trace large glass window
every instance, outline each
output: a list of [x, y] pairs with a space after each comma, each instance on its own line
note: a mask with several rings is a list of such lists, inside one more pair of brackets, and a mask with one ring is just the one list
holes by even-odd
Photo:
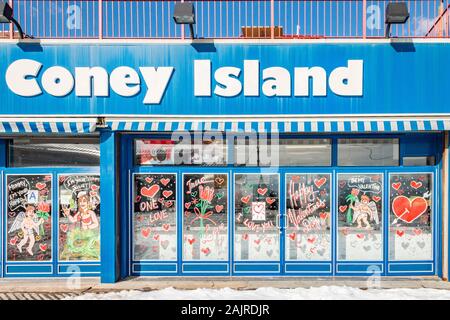
[[163, 165], [214, 166], [222, 166], [227, 164], [227, 145], [220, 133], [215, 136], [211, 135], [207, 136], [205, 135], [200, 138], [192, 137], [189, 135], [182, 135], [169, 139], [135, 139], [135, 163], [138, 165], [146, 165], [150, 166]]
[[411, 261], [418, 260], [432, 260], [433, 256], [433, 212], [432, 208], [433, 190], [433, 177], [431, 173], [411, 173], [406, 174], [391, 174], [389, 183], [390, 185], [389, 242], [389, 256], [390, 260], [398, 261], [405, 260]]
[[100, 175], [59, 175], [59, 182], [59, 259], [69, 261], [96, 261], [100, 260]]
[[192, 261], [224, 261], [228, 260], [228, 178], [227, 174], [211, 174], [183, 174], [183, 205], [184, 209], [183, 220], [183, 260]]
[[286, 260], [308, 261], [327, 260], [331, 259], [331, 182], [331, 174], [288, 174], [286, 177], [286, 233], [285, 237], [286, 251]]
[[338, 166], [399, 166], [399, 139], [338, 139]]
[[235, 239], [234, 244], [235, 260], [256, 260], [274, 261], [279, 260], [280, 256], [279, 199], [279, 176], [276, 174], [235, 174]]
[[168, 261], [177, 259], [177, 215], [176, 174], [136, 174], [134, 177], [133, 225], [134, 235], [134, 245], [133, 256], [135, 261], [146, 260], [159, 260]]
[[7, 261], [13, 261], [29, 262], [48, 261], [52, 259], [52, 185], [52, 175], [33, 174], [25, 175], [7, 175], [6, 181], [7, 203], [7, 227], [6, 231], [7, 235]]
[[235, 147], [234, 152], [235, 156], [234, 162], [236, 166], [331, 166], [331, 153], [332, 147], [330, 139], [290, 139], [286, 138], [280, 139], [264, 139], [253, 137], [247, 137], [243, 138], [237, 137], [235, 141]]
[[14, 167], [28, 167], [83, 166], [98, 166], [100, 162], [100, 151], [98, 138], [82, 138], [81, 137], [68, 139], [56, 138], [16, 138], [10, 141], [9, 146], [9, 166]]
[[383, 259], [383, 249], [382, 245], [383, 231], [383, 209], [383, 174], [356, 174], [338, 174], [338, 259], [350, 261], [379, 261]]

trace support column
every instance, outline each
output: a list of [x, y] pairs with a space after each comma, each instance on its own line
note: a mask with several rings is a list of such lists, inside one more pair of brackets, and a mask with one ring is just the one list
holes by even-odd
[[100, 227], [101, 235], [101, 283], [113, 283], [118, 281], [120, 277], [120, 254], [119, 247], [120, 243], [119, 238], [119, 199], [117, 190], [119, 178], [117, 174], [118, 158], [118, 134], [108, 129], [100, 131], [100, 185], [101, 207]]
[[443, 155], [442, 160], [443, 166], [442, 175], [442, 237], [441, 235], [442, 243], [442, 278], [446, 281], [448, 281], [448, 277], [449, 255], [449, 238], [448, 234], [449, 230], [449, 196], [450, 198], [449, 189], [449, 132], [445, 132], [444, 147]]

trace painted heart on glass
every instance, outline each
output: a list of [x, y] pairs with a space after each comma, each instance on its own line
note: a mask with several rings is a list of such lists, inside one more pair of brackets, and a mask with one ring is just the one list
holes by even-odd
[[195, 238], [191, 238], [190, 240], [189, 238], [187, 239], [189, 244], [191, 245], [196, 241]]
[[169, 244], [169, 240], [163, 240], [165, 241], [161, 241], [161, 244], [160, 242], [162, 248], [164, 249], [168, 249], [167, 248]]
[[258, 253], [261, 249], [261, 246], [258, 246], [254, 247], [254, 248]]
[[409, 246], [410, 245], [409, 242], [402, 242], [401, 244], [402, 248], [406, 250]]
[[207, 248], [202, 248], [201, 250], [207, 257], [211, 252], [211, 251], [209, 247], [205, 247]]
[[46, 186], [46, 184], [44, 183], [39, 183], [41, 182], [37, 183], [35, 184], [37, 185], [35, 185], [38, 190], [41, 190], [45, 188]]
[[218, 212], [218, 213], [222, 211], [223, 209], [223, 205], [216, 205], [215, 208], [216, 212]]
[[418, 236], [422, 234], [422, 230], [418, 228], [416, 228], [413, 230], [414, 234]]
[[267, 188], [258, 188], [257, 191], [258, 194], [262, 196], [265, 195], [268, 190]]
[[151, 183], [153, 180], [153, 178], [151, 177], [146, 177], [145, 180], [147, 183]]
[[295, 232], [291, 232], [293, 233], [289, 234], [289, 239], [290, 237], [291, 241], [295, 241], [296, 237], [296, 233]]
[[267, 250], [266, 253], [269, 257], [271, 257], [273, 253], [273, 249], [269, 249], [271, 250]]
[[260, 244], [261, 240], [262, 239], [257, 239], [253, 241], [258, 245]]
[[373, 196], [372, 199], [373, 201], [377, 202], [381, 200], [381, 197], [379, 196]]
[[249, 236], [248, 234], [243, 234], [242, 237], [243, 240], [248, 240]]
[[397, 236], [402, 237], [403, 236], [405, 232], [402, 230], [397, 230], [396, 232]]
[[308, 242], [312, 244], [313, 243], [317, 240], [316, 239], [314, 236], [309, 236], [307, 239]]
[[150, 236], [151, 230], [148, 226], [147, 228], [143, 228], [141, 231], [141, 233], [144, 238], [148, 238], [149, 234]]
[[215, 195], [217, 199], [221, 200], [220, 199], [224, 196], [224, 193], [222, 192], [217, 192], [219, 193], [215, 193], [217, 194]]
[[135, 199], [135, 202], [140, 202], [142, 197], [139, 195], [137, 195]]
[[14, 244], [15, 246], [18, 240], [19, 239], [15, 236], [16, 237], [11, 238], [9, 242], [10, 244], [14, 246]]
[[422, 186], [422, 182], [417, 182], [413, 180], [413, 181], [410, 182], [410, 186], [415, 189], [417, 189], [421, 187]]
[[168, 208], [172, 206], [173, 205], [173, 201], [171, 200], [167, 201], [165, 201], [164, 204], [165, 207]]
[[89, 192], [90, 196], [92, 196], [93, 197], [97, 195], [97, 191], [91, 191]]
[[248, 204], [249, 201], [251, 196], [249, 195], [246, 196], [241, 198], [241, 201], [246, 204]]
[[192, 191], [191, 194], [192, 198], [194, 198], [198, 195], [198, 191]]
[[327, 219], [328, 215], [328, 213], [324, 212], [323, 212], [319, 214], [320, 218], [320, 219], [325, 220]]
[[90, 188], [92, 189], [90, 190], [96, 191], [100, 188], [96, 185], [94, 184], [93, 185], [92, 184]]
[[60, 226], [61, 232], [62, 230], [65, 234], [68, 230], [68, 225], [66, 224], [61, 224]]
[[346, 211], [348, 207], [347, 205], [342, 205], [344, 206], [339, 206], [339, 211], [342, 213]]
[[186, 202], [184, 205], [186, 209], [189, 209], [190, 205], [191, 207], [191, 202]]
[[359, 239], [364, 239], [365, 237], [365, 235], [363, 234], [356, 234], [356, 237]]
[[327, 180], [327, 178], [325, 177], [323, 177], [319, 179], [314, 179], [314, 183], [317, 188], [319, 188], [325, 184]]
[[341, 188], [345, 187], [346, 183], [346, 181], [344, 180], [340, 181], [339, 182], [339, 187]]
[[396, 182], [398, 183], [392, 183], [392, 185], [391, 185], [393, 189], [398, 190], [399, 190], [399, 187], [400, 189], [402, 183], [400, 182]]
[[292, 181], [296, 183], [300, 181], [300, 176], [296, 175], [291, 177]]
[[366, 251], [370, 251], [372, 247], [370, 246], [363, 246], [363, 249]]
[[168, 224], [163, 224], [162, 226], [165, 231], [169, 231], [170, 227], [170, 225]]
[[169, 190], [164, 190], [162, 193], [165, 198], [166, 198], [170, 197], [173, 193], [173, 191]]
[[155, 184], [148, 188], [146, 187], [142, 187], [140, 191], [141, 195], [151, 198], [152, 198], [158, 193], [160, 189], [159, 185], [157, 185]]
[[223, 184], [224, 180], [224, 179], [220, 177], [216, 177], [218, 178], [215, 178], [215, 182], [220, 185]]
[[418, 243], [417, 241], [417, 246], [421, 249], [423, 249], [424, 248], [426, 243], [423, 241], [419, 241]]
[[252, 209], [254, 213], [258, 214], [264, 210], [265, 208], [265, 207], [264, 203], [253, 203]]
[[267, 196], [266, 201], [269, 205], [273, 204], [276, 200], [276, 199], [268, 197]]
[[422, 197], [417, 197], [412, 200], [404, 196], [397, 196], [392, 203], [392, 210], [396, 217], [401, 220], [407, 223], [411, 223], [427, 211], [428, 205], [427, 201]]
[[48, 245], [46, 244], [39, 244], [39, 246], [40, 250], [44, 252], [48, 249]]
[[161, 184], [164, 184], [162, 185], [167, 186], [170, 181], [170, 179], [168, 178], [163, 178], [161, 179], [160, 180]]
[[154, 240], [157, 241], [159, 240], [160, 236], [159, 234], [155, 234], [153, 237]]

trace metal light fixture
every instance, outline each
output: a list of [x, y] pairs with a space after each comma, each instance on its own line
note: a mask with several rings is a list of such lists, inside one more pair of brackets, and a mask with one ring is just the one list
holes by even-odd
[[19, 23], [14, 19], [13, 14], [13, 10], [10, 5], [6, 2], [0, 2], [0, 23], [10, 23], [12, 22], [17, 28], [19, 33], [20, 39], [24, 39], [24, 35], [21, 27]]
[[386, 32], [385, 36], [388, 38], [390, 37], [390, 30], [391, 24], [405, 24], [409, 17], [409, 13], [408, 8], [406, 2], [398, 2], [392, 3], [392, 2], [387, 4], [385, 16]]
[[190, 29], [191, 37], [193, 40], [194, 38], [194, 31], [193, 26], [195, 23], [195, 12], [193, 4], [188, 2], [179, 2], [175, 4], [173, 18], [176, 24], [188, 24]]

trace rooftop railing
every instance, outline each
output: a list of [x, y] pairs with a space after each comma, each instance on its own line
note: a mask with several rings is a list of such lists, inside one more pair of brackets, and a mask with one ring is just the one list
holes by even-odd
[[[398, 1], [376, 0], [199, 0], [190, 2], [194, 4], [196, 15], [194, 30], [196, 38], [270, 38], [275, 39], [358, 38], [371, 38], [384, 37], [385, 33], [384, 17], [386, 4]], [[188, 28], [174, 23], [172, 16], [175, 3], [188, 0], [171, 1], [151, 0], [9, 0], [16, 18], [26, 34], [35, 38], [88, 39], [136, 38], [149, 39], [186, 39], [190, 37]], [[411, 15], [406, 24], [392, 26], [391, 33], [393, 37], [428, 37], [445, 38], [449, 37], [449, 22], [450, 0], [406, 0]], [[17, 35], [10, 24], [0, 24], [0, 38], [16, 39]]]

